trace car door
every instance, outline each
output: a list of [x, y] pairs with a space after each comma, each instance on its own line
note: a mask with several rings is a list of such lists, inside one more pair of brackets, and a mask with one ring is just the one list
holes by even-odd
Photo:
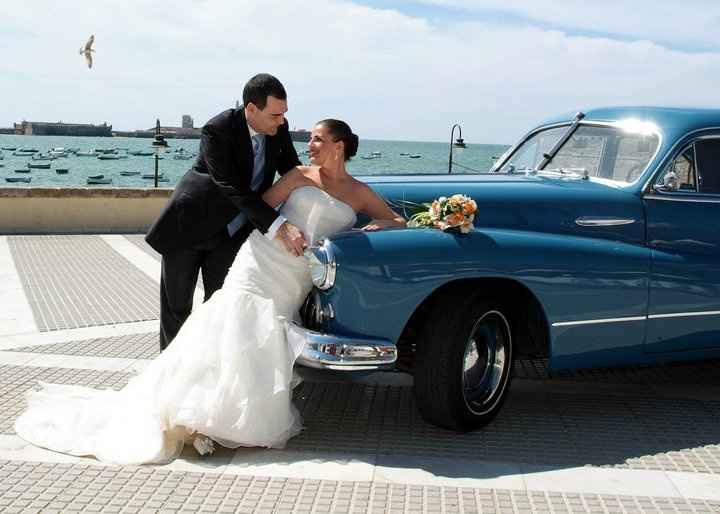
[[677, 154], [655, 179], [653, 186], [644, 197], [647, 220], [647, 239], [651, 252], [648, 314], [645, 347], [646, 352], [664, 352], [720, 347], [720, 132], [696, 137], [679, 148]]

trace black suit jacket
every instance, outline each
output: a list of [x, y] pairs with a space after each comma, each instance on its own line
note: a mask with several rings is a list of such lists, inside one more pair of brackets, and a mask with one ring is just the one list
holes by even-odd
[[241, 210], [247, 215], [249, 222], [265, 233], [279, 214], [262, 200], [261, 195], [272, 185], [276, 171], [283, 174], [300, 164], [289, 134], [287, 121], [274, 136], [265, 136], [265, 166], [263, 183], [257, 192], [250, 189], [254, 160], [251, 142], [243, 107], [222, 112], [210, 120], [202, 129], [199, 154], [192, 168], [181, 178], [166, 206], [148, 232], [145, 239], [155, 250], [162, 254], [193, 246], [219, 236], [229, 223]]

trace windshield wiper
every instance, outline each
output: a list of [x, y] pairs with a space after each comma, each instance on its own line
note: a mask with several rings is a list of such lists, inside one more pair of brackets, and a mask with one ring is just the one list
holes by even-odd
[[585, 116], [585, 114], [581, 112], [577, 112], [573, 120], [573, 122], [566, 132], [557, 142], [549, 152], [543, 154], [543, 159], [537, 167], [540, 171], [551, 161], [560, 149], [567, 141]]
[[578, 177], [582, 177], [584, 179], [589, 179], [589, 173], [587, 168], [578, 167], [576, 168], [559, 168], [547, 169], [539, 170], [540, 173], [556, 173], [562, 175], [566, 175]]

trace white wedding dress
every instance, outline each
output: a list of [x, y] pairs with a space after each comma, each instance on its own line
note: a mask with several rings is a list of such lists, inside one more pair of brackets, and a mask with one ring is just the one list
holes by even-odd
[[[194, 433], [204, 434], [221, 445], [232, 448], [243, 446], [281, 447], [302, 429], [301, 416], [291, 402], [293, 365], [304, 344], [288, 326], [312, 287], [307, 258], [290, 256], [278, 241], [268, 239], [256, 230], [241, 248], [221, 289], [194, 310], [170, 346], [120, 391], [102, 390], [70, 385], [42, 384], [42, 390], [27, 392], [28, 407], [15, 422], [15, 430], [20, 437], [38, 446], [77, 456], [93, 455], [99, 460], [121, 464], [162, 463], [177, 457]], [[316, 187], [302, 186], [293, 191], [279, 212], [304, 233], [309, 243], [348, 229], [356, 223], [356, 214], [350, 206]]]

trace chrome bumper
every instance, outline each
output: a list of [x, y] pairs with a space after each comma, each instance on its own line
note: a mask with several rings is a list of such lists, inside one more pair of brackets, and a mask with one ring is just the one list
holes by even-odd
[[352, 371], [377, 369], [393, 364], [397, 358], [397, 349], [395, 345], [385, 340], [337, 336], [313, 331], [294, 324], [292, 330], [295, 336], [300, 335], [304, 340], [304, 345], [296, 363], [304, 366], [314, 368]]

